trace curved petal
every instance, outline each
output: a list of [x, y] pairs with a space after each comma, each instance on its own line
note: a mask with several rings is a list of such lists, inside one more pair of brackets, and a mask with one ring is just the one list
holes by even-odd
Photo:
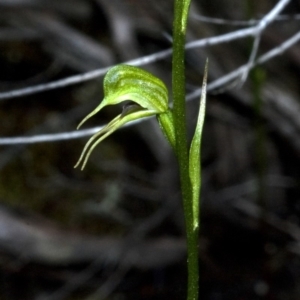
[[156, 114], [156, 111], [146, 110], [141, 107], [138, 111], [136, 107], [134, 110], [130, 109], [126, 112], [119, 115], [115, 118], [103, 128], [89, 139], [84, 148], [78, 161], [74, 167], [75, 168], [82, 164], [81, 170], [83, 170], [87, 162], [89, 157], [96, 146], [107, 137], [119, 128], [128, 122], [133, 121], [138, 119], [152, 116]]
[[153, 111], [157, 113], [162, 113], [168, 110], [168, 92], [166, 86], [161, 80], [145, 70], [133, 66], [125, 65], [117, 65], [109, 70], [105, 76], [104, 81], [104, 98], [100, 104], [89, 114], [81, 121], [77, 128], [81, 127], [86, 121], [97, 113], [103, 108], [108, 105], [115, 105], [127, 100], [134, 102], [143, 108]]

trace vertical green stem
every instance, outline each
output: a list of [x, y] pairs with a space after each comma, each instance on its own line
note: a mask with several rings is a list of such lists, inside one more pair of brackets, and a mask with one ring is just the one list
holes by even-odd
[[199, 279], [198, 260], [198, 230], [194, 230], [193, 225], [193, 215], [192, 196], [191, 185], [189, 177], [189, 159], [187, 142], [186, 121], [185, 92], [185, 77], [184, 54], [185, 39], [186, 33], [187, 19], [190, 2], [190, 0], [175, 0], [175, 13], [173, 27], [173, 49], [172, 72], [173, 109], [174, 126], [175, 130], [176, 145], [176, 149], [179, 166], [181, 186], [183, 201], [186, 226], [187, 238], [188, 264], [188, 287], [187, 300], [198, 300]]

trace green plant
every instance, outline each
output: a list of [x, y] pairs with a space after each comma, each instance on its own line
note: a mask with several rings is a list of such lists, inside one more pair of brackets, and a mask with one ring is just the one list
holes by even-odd
[[169, 107], [169, 100], [167, 88], [162, 81], [148, 72], [136, 67], [125, 65], [119, 65], [112, 68], [108, 71], [104, 79], [104, 99], [98, 107], [82, 120], [79, 126], [106, 106], [126, 102], [122, 113], [115, 118], [88, 141], [75, 167], [80, 165], [84, 168], [92, 151], [100, 142], [127, 122], [155, 115], [164, 134], [174, 151], [178, 161], [185, 218], [187, 237], [188, 261], [188, 287], [187, 300], [198, 300], [199, 281], [198, 260], [199, 207], [201, 180], [200, 149], [205, 112], [207, 71], [207, 62], [205, 68], [199, 113], [194, 135], [188, 150], [186, 126], [185, 87], [184, 50], [187, 20], [190, 0], [175, 0], [175, 12], [173, 28], [173, 49], [172, 72], [173, 108]]

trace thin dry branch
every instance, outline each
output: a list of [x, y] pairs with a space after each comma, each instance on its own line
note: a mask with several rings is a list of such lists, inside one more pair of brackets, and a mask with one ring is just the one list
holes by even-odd
[[[246, 64], [241, 66], [233, 71], [208, 84], [208, 91], [212, 91], [226, 85], [241, 75], [246, 69], [250, 68], [250, 69], [257, 65], [266, 63], [268, 61], [280, 55], [297, 43], [300, 39], [300, 32], [299, 32], [293, 36], [277, 47], [274, 48], [258, 58], [258, 60], [250, 65]], [[34, 143], [51, 142], [74, 139], [76, 139], [84, 137], [89, 136], [100, 130], [102, 126], [83, 130], [73, 131], [54, 134], [49, 134], [37, 135], [30, 137], [16, 137], [0, 138], [0, 145], [32, 144]], [[201, 88], [200, 88], [187, 95], [187, 101], [192, 100], [198, 98], [201, 94]], [[137, 120], [126, 125], [129, 126], [143, 122], [145, 120]]]
[[[275, 6], [266, 16], [261, 19], [256, 27], [256, 31], [252, 49], [251, 52], [248, 62], [249, 66], [253, 64], [257, 56], [261, 39], [261, 35], [268, 25], [272, 23], [283, 9], [289, 4], [290, 0], [281, 0]], [[248, 76], [250, 68], [246, 68], [242, 75], [241, 80], [242, 85], [246, 80]]]
[[[276, 18], [278, 14], [290, 0], [282, 0], [264, 18], [255, 26], [248, 28], [235, 31], [214, 37], [197, 40], [186, 44], [186, 50], [216, 45], [230, 42], [235, 40], [252, 36], [256, 37], [267, 26]], [[37, 93], [60, 88], [88, 81], [99, 77], [105, 74], [111, 66], [99, 69], [70, 77], [64, 79], [20, 89], [0, 93], [0, 100], [3, 100], [16, 97], [20, 97], [30, 95]], [[124, 62], [123, 63], [136, 66], [146, 65], [163, 59], [169, 57], [172, 53], [172, 49], [168, 49], [149, 55]]]
[[[219, 25], [240, 26], [253, 26], [257, 25], [260, 21], [261, 19], [241, 20], [232, 20], [220, 18], [216, 18], [199, 15], [194, 14], [193, 16], [195, 19], [206, 23]], [[291, 15], [280, 15], [273, 19], [277, 22], [288, 21], [296, 21], [300, 20], [300, 15], [298, 14], [293, 14]]]

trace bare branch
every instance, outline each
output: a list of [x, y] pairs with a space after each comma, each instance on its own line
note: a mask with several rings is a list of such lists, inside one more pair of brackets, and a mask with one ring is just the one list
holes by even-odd
[[[267, 16], [261, 20], [258, 25], [253, 27], [239, 30], [214, 37], [207, 38], [191, 42], [186, 44], [186, 50], [221, 44], [250, 36], [257, 36], [258, 33], [270, 23], [290, 0], [281, 0]], [[103, 68], [66, 78], [48, 83], [0, 93], [0, 100], [24, 96], [46, 91], [64, 87], [80, 83], [97, 78], [105, 74], [111, 66], [109, 67]], [[138, 66], [149, 64], [166, 58], [172, 54], [172, 49], [168, 49], [156, 53], [125, 62], [123, 63], [131, 65]]]
[[[248, 66], [252, 65], [256, 58], [259, 47], [259, 46], [261, 39], [261, 35], [263, 31], [271, 22], [273, 22], [278, 15], [285, 7], [290, 1], [291, 0], [282, 0], [277, 3], [277, 4], [266, 16], [261, 19], [256, 27], [256, 34], [250, 56], [247, 64]], [[246, 80], [247, 79], [250, 68], [246, 68], [241, 77], [241, 84], [243, 84]]]
[[[283, 43], [269, 51], [263, 55], [258, 58], [256, 62], [253, 62], [249, 67], [248, 64], [243, 65], [231, 72], [214, 81], [208, 85], [207, 90], [209, 91], [213, 91], [213, 90], [221, 87], [227, 84], [242, 74], [246, 68], [253, 68], [254, 66], [263, 64], [273, 58], [280, 55], [295, 44], [300, 40], [300, 30], [299, 32]], [[201, 94], [201, 88], [199, 88], [194, 91], [187, 96], [187, 100], [190, 100], [199, 97]]]
[[[77, 139], [88, 136], [92, 135], [101, 130], [104, 126], [103, 124], [103, 126], [99, 126], [87, 129], [75, 131], [65, 132], [53, 134], [46, 134], [36, 135], [29, 137], [19, 136], [21, 137], [5, 138], [0, 138], [0, 145], [8, 145], [27, 144], [31, 144], [47, 142], [53, 142], [66, 140]], [[126, 124], [122, 127], [128, 127], [146, 120], [146, 118], [145, 118], [141, 120], [137, 120]]]
[[[295, 44], [300, 40], [300, 30], [299, 32], [283, 43], [277, 47], [269, 51], [263, 55], [259, 57], [257, 61], [248, 66], [248, 64], [243, 65], [231, 72], [214, 81], [207, 86], [209, 92], [213, 90], [221, 87], [227, 84], [239, 76], [244, 72], [246, 68], [252, 68], [257, 65], [263, 64], [275, 57], [280, 55]], [[65, 140], [76, 139], [92, 135], [98, 131], [103, 127], [101, 126], [83, 130], [66, 132], [62, 133], [37, 135], [30, 137], [18, 137], [0, 138], [0, 145], [32, 144], [35, 143], [48, 142], [52, 142]], [[201, 88], [200, 88], [187, 95], [187, 100], [191, 100], [199, 97], [201, 93]], [[144, 120], [138, 120], [127, 124], [126, 126], [129, 126], [140, 123], [144, 121]]]
[[[260, 21], [260, 19], [240, 20], [233, 20], [218, 18], [209, 17], [200, 15], [194, 15], [193, 17], [197, 20], [206, 23], [219, 25], [240, 26], [253, 26], [257, 25]], [[280, 15], [273, 19], [277, 22], [293, 20], [300, 20], [300, 14], [294, 14], [290, 15]]]

